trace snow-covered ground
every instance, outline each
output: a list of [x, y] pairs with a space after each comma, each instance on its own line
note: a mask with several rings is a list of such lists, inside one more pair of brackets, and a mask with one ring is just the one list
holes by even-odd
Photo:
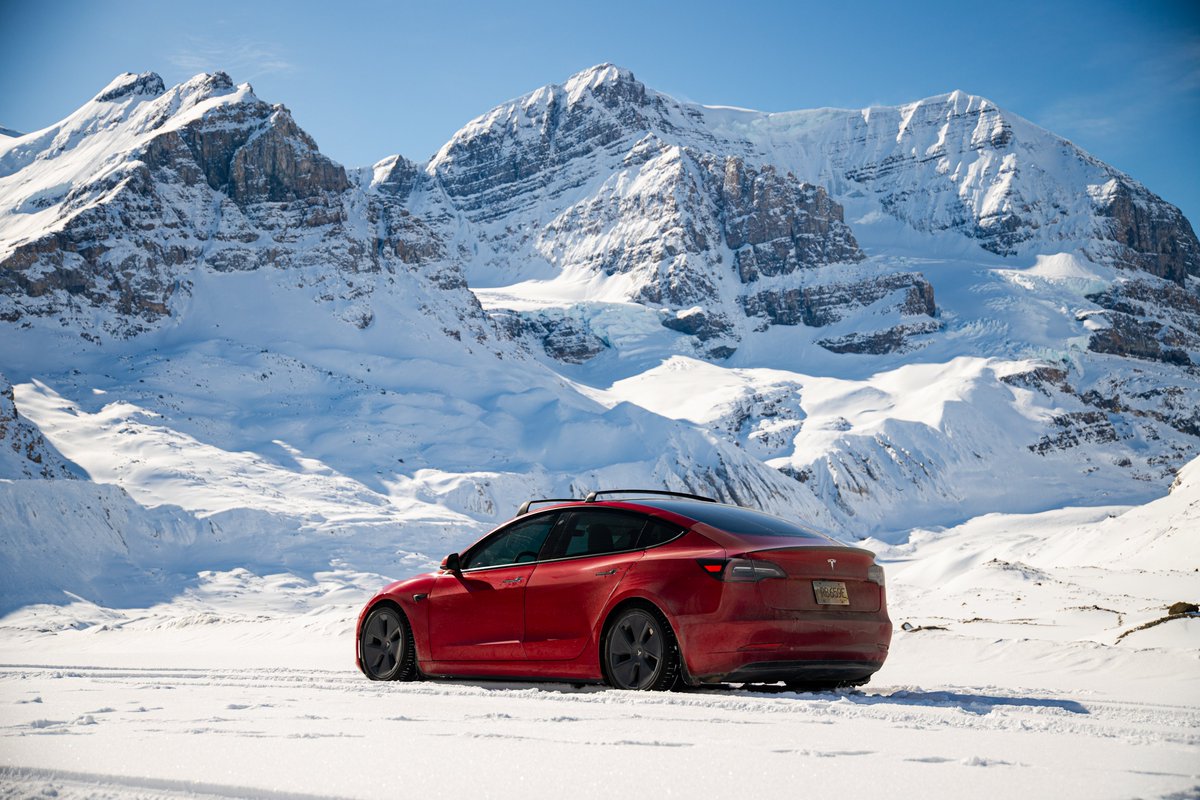
[[151, 607], [111, 608], [86, 603], [28, 606], [0, 620], [0, 783], [4, 797], [374, 797], [448, 794], [600, 797], [648, 791], [691, 796], [783, 796], [814, 785], [843, 798], [885, 792], [891, 797], [1194, 797], [1200, 788], [1200, 616], [1164, 618], [1171, 602], [1200, 596], [1196, 535], [1200, 528], [1200, 461], [1185, 468], [1172, 494], [1142, 507], [1067, 508], [1033, 515], [989, 515], [948, 530], [915, 530], [904, 545], [875, 544], [889, 569], [890, 608], [898, 629], [888, 663], [869, 685], [858, 690], [807, 694], [736, 687], [665, 694], [642, 694], [568, 685], [463, 681], [375, 685], [353, 667], [353, 621], [360, 604], [386, 577], [338, 568], [315, 574], [257, 575], [245, 569], [201, 573], [181, 593]]

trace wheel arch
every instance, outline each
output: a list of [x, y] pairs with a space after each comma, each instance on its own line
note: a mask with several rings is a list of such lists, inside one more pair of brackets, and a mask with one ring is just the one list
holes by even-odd
[[416, 646], [416, 632], [413, 626], [412, 618], [397, 599], [388, 595], [381, 595], [367, 604], [361, 613], [356, 627], [355, 644], [356, 665], [363, 674], [367, 674], [363, 661], [362, 643], [363, 627], [372, 613], [378, 609], [386, 607], [396, 611], [403, 619], [408, 631], [409, 639], [414, 651], [414, 667], [418, 675], [421, 675], [419, 652]]
[[593, 650], [602, 679], [609, 683], [604, 655], [605, 642], [609, 628], [620, 613], [630, 608], [643, 608], [659, 615], [668, 625], [679, 652], [679, 676], [686, 685], [695, 685], [687, 666], [683, 650], [683, 645], [678, 636], [679, 626], [662, 602], [643, 594], [628, 594], [614, 600], [607, 608], [595, 633]]

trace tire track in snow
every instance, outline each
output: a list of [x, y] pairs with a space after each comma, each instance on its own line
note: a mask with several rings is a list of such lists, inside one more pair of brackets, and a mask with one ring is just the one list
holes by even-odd
[[[278, 668], [250, 673], [229, 669], [62, 667], [39, 665], [0, 665], [0, 680], [19, 679], [77, 680], [150, 689], [166, 689], [179, 687], [254, 690], [300, 689], [369, 698], [440, 697], [523, 704], [508, 709], [539, 703], [574, 704], [584, 707], [610, 707], [623, 718], [631, 717], [623, 709], [637, 707], [637, 717], [662, 722], [671, 721], [671, 709], [714, 713], [705, 723], [755, 723], [764, 715], [797, 715], [809, 722], [831, 724], [850, 719], [872, 719], [897, 728], [915, 729], [984, 730], [1063, 733], [1094, 738], [1115, 738], [1138, 744], [1167, 743], [1200, 747], [1200, 710], [1188, 706], [1026, 695], [965, 689], [925, 691], [905, 686], [809, 693], [734, 688], [690, 690], [676, 693], [652, 694], [619, 691], [597, 686], [576, 688], [569, 684], [465, 681], [459, 682], [428, 681], [392, 684], [368, 682], [355, 672]], [[446, 722], [450, 720], [406, 719], [410, 722]], [[696, 717], [687, 717], [676, 722], [696, 723]], [[514, 719], [528, 723], [529, 718], [523, 715]]]
[[0, 783], [5, 798], [57, 798], [63, 800], [104, 796], [150, 798], [189, 798], [193, 800], [206, 800], [210, 798], [233, 798], [237, 800], [346, 800], [337, 796], [300, 793], [186, 780], [128, 776], [112, 774], [14, 766], [0, 766]]

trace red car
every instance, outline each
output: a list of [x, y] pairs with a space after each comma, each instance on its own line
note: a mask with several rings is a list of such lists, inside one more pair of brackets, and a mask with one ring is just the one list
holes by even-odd
[[[867, 550], [845, 546], [802, 525], [770, 515], [692, 495], [639, 489], [591, 493], [585, 500], [538, 500], [524, 503], [516, 516], [462, 553], [446, 556], [439, 571], [392, 583], [370, 600], [358, 619], [357, 665], [372, 680], [408, 680], [424, 677], [560, 679], [575, 682], [605, 682], [620, 689], [657, 690], [716, 683], [784, 683], [801, 689], [865, 684], [887, 657], [892, 628], [886, 609], [883, 570]], [[611, 494], [638, 495], [639, 499], [599, 500]], [[532, 504], [556, 504], [530, 513]]]

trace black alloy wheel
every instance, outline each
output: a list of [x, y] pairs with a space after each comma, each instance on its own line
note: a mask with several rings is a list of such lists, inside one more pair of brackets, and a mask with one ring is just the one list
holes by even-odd
[[621, 612], [608, 627], [604, 638], [603, 663], [605, 676], [609, 684], [618, 689], [664, 691], [673, 688], [679, 675], [680, 663], [679, 648], [672, 630], [659, 612], [641, 607], [630, 607]]
[[364, 672], [372, 680], [411, 680], [418, 677], [412, 631], [404, 615], [391, 606], [381, 606], [370, 612], [362, 627], [360, 638], [360, 656]]

